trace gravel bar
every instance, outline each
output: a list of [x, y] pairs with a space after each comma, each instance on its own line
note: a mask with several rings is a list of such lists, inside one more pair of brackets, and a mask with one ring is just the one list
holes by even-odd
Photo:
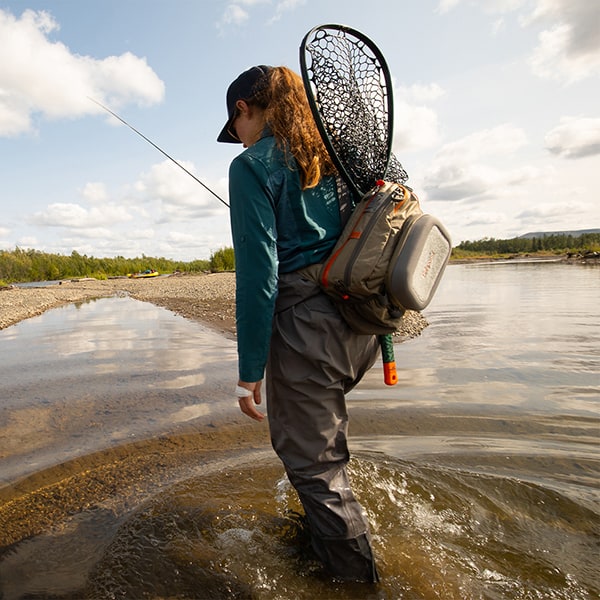
[[[71, 303], [83, 302], [90, 299], [123, 295], [164, 307], [186, 318], [198, 321], [230, 337], [235, 337], [235, 272], [205, 274], [176, 274], [143, 279], [120, 278], [101, 280], [87, 278], [68, 280], [55, 284], [36, 287], [9, 286], [0, 289], [0, 330], [22, 321], [41, 314], [47, 310]], [[427, 325], [425, 318], [418, 312], [407, 311], [397, 337], [410, 338], [418, 336]]]

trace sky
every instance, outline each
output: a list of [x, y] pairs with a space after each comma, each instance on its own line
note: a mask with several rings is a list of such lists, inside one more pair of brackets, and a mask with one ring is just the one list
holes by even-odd
[[231, 244], [228, 208], [195, 180], [89, 99], [104, 103], [190, 171], [223, 200], [228, 203], [228, 166], [242, 146], [215, 142], [226, 119], [225, 94], [230, 81], [254, 64], [285, 65], [299, 72], [299, 48], [304, 35], [315, 26], [330, 23], [345, 24], [366, 34], [383, 52], [393, 77], [394, 152], [403, 165], [425, 211], [438, 217], [450, 231], [454, 246], [465, 240], [510, 238], [530, 232], [600, 228], [600, 0], [129, 0], [0, 0], [0, 250], [29, 249], [66, 255], [76, 252], [95, 257], [152, 256], [184, 261], [209, 258], [212, 253]]

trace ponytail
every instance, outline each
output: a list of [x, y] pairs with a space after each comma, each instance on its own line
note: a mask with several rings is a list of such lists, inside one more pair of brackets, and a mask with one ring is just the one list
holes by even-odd
[[268, 84], [257, 93], [252, 100], [253, 103], [264, 109], [266, 122], [280, 147], [286, 155], [291, 154], [298, 165], [302, 189], [315, 187], [323, 176], [336, 174], [336, 169], [324, 145], [310, 109], [302, 80], [299, 75], [286, 67], [273, 67], [268, 73]]

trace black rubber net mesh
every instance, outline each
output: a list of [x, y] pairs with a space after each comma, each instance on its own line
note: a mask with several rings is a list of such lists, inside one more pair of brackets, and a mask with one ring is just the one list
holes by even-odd
[[399, 161], [390, 153], [391, 143], [390, 117], [392, 108], [389, 104], [392, 96], [385, 76], [384, 67], [374, 51], [363, 39], [348, 31], [323, 27], [315, 29], [305, 41], [304, 50], [305, 70], [304, 75], [310, 86], [308, 92], [319, 113], [322, 126], [339, 163], [361, 195], [370, 190], [378, 179], [403, 183], [409, 178]]

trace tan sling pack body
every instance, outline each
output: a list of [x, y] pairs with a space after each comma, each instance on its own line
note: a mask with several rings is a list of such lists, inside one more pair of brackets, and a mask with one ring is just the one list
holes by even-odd
[[451, 253], [450, 237], [443, 225], [434, 217], [423, 213], [417, 197], [410, 188], [399, 184], [380, 181], [375, 188], [367, 193], [355, 207], [336, 245], [327, 259], [322, 263], [310, 266], [301, 271], [317, 283], [335, 302], [344, 318], [355, 332], [363, 334], [381, 334], [392, 333], [398, 329], [405, 310], [423, 310], [430, 302], [437, 288]]

